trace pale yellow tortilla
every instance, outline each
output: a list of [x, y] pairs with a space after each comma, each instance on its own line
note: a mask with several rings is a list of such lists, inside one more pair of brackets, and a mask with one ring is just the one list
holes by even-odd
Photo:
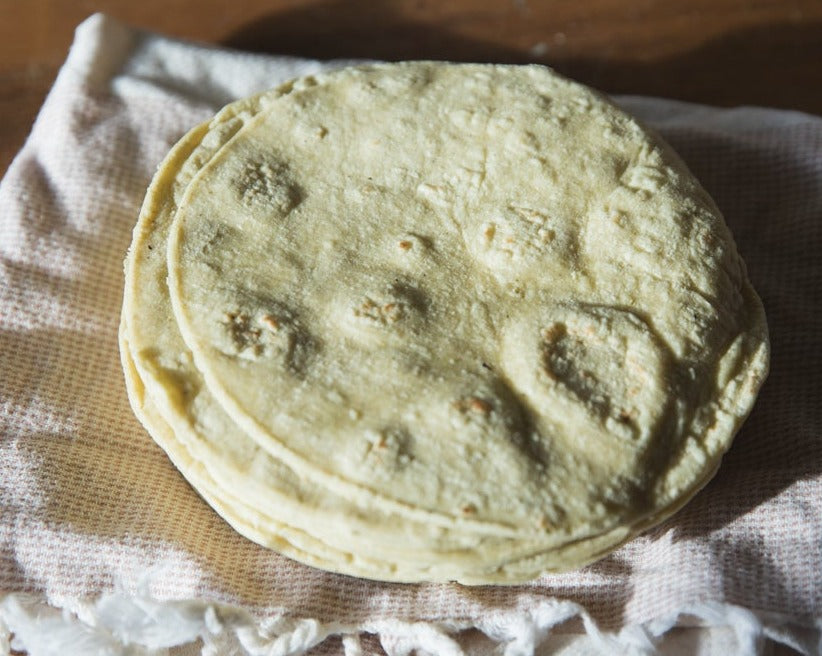
[[[173, 162], [157, 175], [173, 192], [155, 194], [135, 232], [124, 312], [132, 357], [177, 441], [190, 446], [204, 436], [210, 446], [193, 459], [224, 482], [210, 488], [235, 520], [261, 500], [284, 529], [319, 538], [305, 553], [328, 569], [389, 580], [461, 580], [472, 583], [518, 581], [587, 563], [672, 512], [707, 482], [753, 402], [768, 367], [765, 317], [718, 210], [677, 158], [660, 142], [598, 96], [539, 67], [455, 66], [419, 63], [360, 68], [310, 79], [226, 112], [190, 141], [212, 144], [176, 169]], [[348, 555], [326, 549], [330, 535], [354, 527]], [[166, 255], [170, 286], [142, 287], [164, 275]], [[380, 565], [352, 566], [352, 552]], [[248, 483], [237, 472], [256, 463]], [[276, 539], [276, 522], [262, 532]]]

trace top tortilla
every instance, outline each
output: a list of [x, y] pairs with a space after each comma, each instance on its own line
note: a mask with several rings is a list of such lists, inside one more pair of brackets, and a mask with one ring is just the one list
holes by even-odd
[[301, 474], [342, 495], [391, 512], [443, 522], [468, 518], [498, 535], [552, 535], [567, 543], [659, 517], [706, 481], [752, 404], [768, 364], [764, 314], [718, 209], [678, 159], [660, 141], [599, 96], [542, 68], [410, 63], [364, 67], [320, 77], [262, 110], [194, 177], [176, 213], [168, 242], [169, 294], [180, 331], [210, 391], [232, 419], [262, 447]]

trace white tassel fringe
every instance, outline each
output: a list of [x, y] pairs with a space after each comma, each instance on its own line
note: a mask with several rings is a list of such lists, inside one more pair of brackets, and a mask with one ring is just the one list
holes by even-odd
[[[668, 640], [671, 630], [680, 626], [680, 618], [690, 617], [691, 631], [700, 631], [699, 653], [712, 653], [720, 646], [726, 654], [753, 655], [762, 653], [768, 639], [786, 644], [804, 654], [818, 653], [822, 624], [818, 621], [815, 629], [800, 629], [803, 639], [784, 629], [789, 622], [769, 616], [766, 623], [750, 610], [728, 604], [709, 602], [691, 605], [674, 614], [624, 628], [616, 634], [601, 630], [583, 607], [570, 601], [535, 599], [533, 609], [501, 612], [475, 624], [463, 622], [443, 623], [384, 620], [361, 624], [323, 623], [311, 618], [295, 619], [282, 613], [261, 622], [240, 608], [199, 601], [157, 601], [146, 594], [136, 597], [117, 592], [101, 596], [95, 603], [72, 603], [72, 610], [55, 608], [32, 596], [15, 593], [0, 597], [0, 656], [9, 656], [11, 649], [22, 650], [32, 656], [167, 656], [199, 653], [204, 656], [300, 656], [332, 637], [341, 637], [344, 656], [366, 656], [359, 637], [366, 633], [376, 635], [388, 656], [468, 656], [473, 653], [533, 656], [544, 654], [623, 654], [694, 653], [694, 639], [680, 646]], [[483, 647], [466, 648], [459, 638], [467, 629], [478, 629], [484, 637]], [[578, 617], [586, 633], [554, 632], [555, 628]]]

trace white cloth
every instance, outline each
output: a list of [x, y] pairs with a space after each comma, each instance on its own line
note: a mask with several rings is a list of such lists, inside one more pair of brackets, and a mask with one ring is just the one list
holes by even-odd
[[791, 645], [805, 654], [818, 653], [822, 623], [822, 296], [822, 119], [799, 113], [750, 108], [720, 109], [649, 98], [621, 97], [619, 103], [664, 134], [723, 209], [766, 307], [773, 337], [773, 373], [714, 481], [676, 516], [593, 566], [514, 587], [384, 584], [325, 573], [293, 562], [237, 536], [188, 486], [134, 418], [126, 398], [116, 339], [123, 282], [122, 263], [146, 186], [167, 149], [188, 129], [229, 101], [330, 64], [290, 58], [251, 55], [188, 44], [132, 30], [98, 14], [79, 26], [73, 47], [27, 141], [0, 186], [0, 654], [8, 654], [10, 635], [33, 654], [144, 653], [189, 644], [194, 653], [278, 654], [315, 653], [490, 653], [497, 644], [507, 656], [536, 653], [703, 653], [758, 653], [770, 639]]

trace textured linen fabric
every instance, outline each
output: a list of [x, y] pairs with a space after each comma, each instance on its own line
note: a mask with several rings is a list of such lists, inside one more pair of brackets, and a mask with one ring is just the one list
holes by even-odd
[[[8, 653], [10, 633], [33, 653], [62, 653], [59, 641], [83, 634], [87, 646], [141, 644], [156, 650], [194, 642], [208, 653], [362, 653], [489, 653], [495, 644], [505, 645], [505, 654], [638, 652], [757, 653], [773, 640], [810, 654], [819, 650], [822, 613], [822, 273], [822, 119], [800, 113], [750, 108], [721, 109], [650, 98], [622, 97], [616, 100], [669, 141], [713, 196], [728, 221], [767, 313], [772, 337], [772, 374], [714, 480], [677, 515], [595, 564], [572, 573], [546, 576], [528, 585], [500, 587], [383, 584], [327, 573], [290, 561], [239, 536], [197, 496], [133, 416], [126, 397], [117, 344], [124, 258], [145, 190], [158, 163], [179, 137], [226, 103], [295, 76], [342, 64], [252, 55], [187, 44], [132, 30], [98, 14], [80, 26], [70, 54], [25, 144], [0, 185], [0, 652]], [[43, 639], [45, 624], [56, 629]]]

